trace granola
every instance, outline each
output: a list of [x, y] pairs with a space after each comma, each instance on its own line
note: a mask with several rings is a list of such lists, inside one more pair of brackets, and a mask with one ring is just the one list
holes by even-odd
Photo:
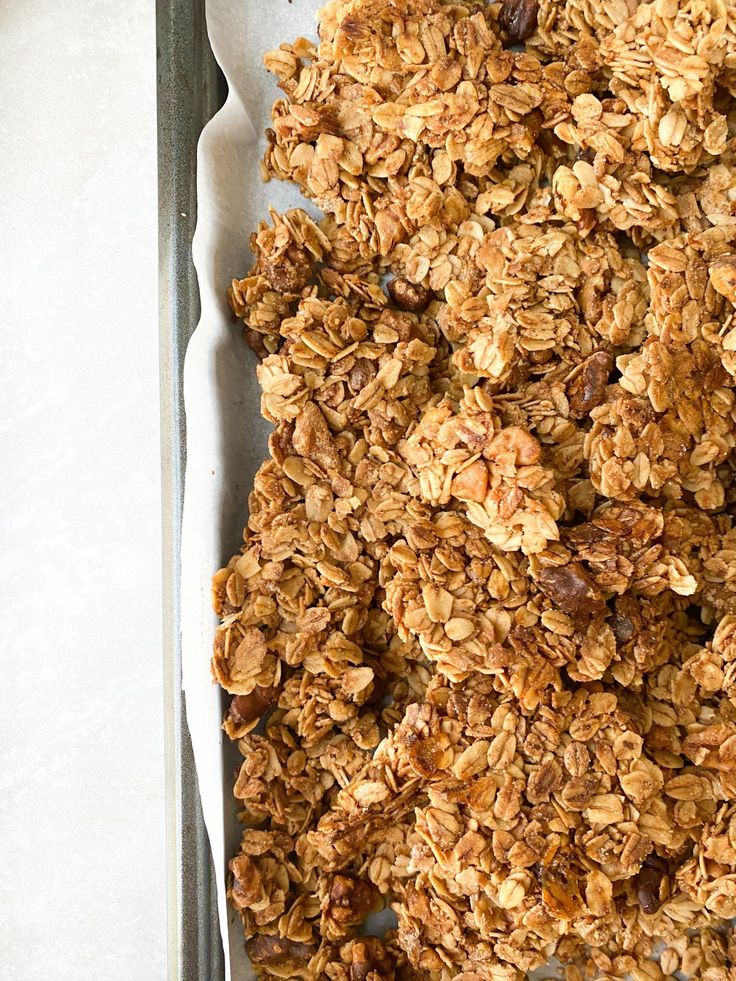
[[273, 106], [262, 177], [293, 181], [323, 213], [317, 221], [301, 209], [271, 214], [252, 235], [253, 267], [230, 287], [229, 300], [258, 363], [263, 415], [275, 426], [251, 493], [242, 549], [214, 576], [214, 679], [233, 696], [223, 727], [244, 757], [235, 785], [244, 835], [230, 866], [230, 899], [243, 920], [247, 954], [259, 977], [331, 981], [514, 981], [556, 957], [567, 979], [692, 977], [729, 981], [736, 972], [736, 615], [736, 7], [725, 0], [501, 0], [330, 0], [320, 13], [319, 39], [285, 43], [264, 58], [284, 94]]

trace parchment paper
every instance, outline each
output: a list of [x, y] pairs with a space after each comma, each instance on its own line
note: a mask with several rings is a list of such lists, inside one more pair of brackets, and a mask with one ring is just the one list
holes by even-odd
[[263, 68], [262, 53], [301, 35], [315, 37], [318, 0], [207, 0], [207, 23], [213, 51], [229, 83], [229, 96], [224, 107], [203, 131], [198, 148], [198, 218], [193, 250], [201, 298], [201, 319], [187, 349], [184, 378], [187, 437], [187, 457], [182, 537], [182, 605], [181, 624], [183, 684], [205, 822], [208, 831], [217, 880], [218, 905], [228, 981], [244, 981], [253, 977], [244, 950], [241, 924], [225, 901], [226, 861], [234, 854], [240, 835], [232, 792], [237, 756], [220, 730], [225, 705], [220, 690], [211, 683], [209, 663], [216, 620], [211, 608], [209, 585], [212, 574], [239, 549], [247, 516], [246, 502], [255, 471], [266, 455], [267, 425], [260, 415], [254, 356], [247, 348], [227, 306], [226, 290], [232, 278], [244, 276], [252, 262], [247, 240], [272, 203], [278, 210], [306, 204], [295, 188], [279, 182], [261, 183], [259, 168], [271, 104], [279, 93], [274, 78]]

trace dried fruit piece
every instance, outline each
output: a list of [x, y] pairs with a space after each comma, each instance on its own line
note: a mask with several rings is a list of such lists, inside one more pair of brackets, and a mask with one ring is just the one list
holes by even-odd
[[275, 703], [278, 696], [277, 689], [273, 687], [266, 688], [256, 684], [252, 692], [246, 695], [237, 695], [232, 699], [229, 709], [229, 718], [237, 725], [247, 724], [264, 715]]
[[531, 36], [536, 31], [539, 5], [537, 0], [505, 0], [502, 4], [499, 19], [499, 23], [507, 33], [509, 41], [514, 44], [522, 42]]
[[636, 893], [639, 904], [644, 913], [651, 915], [657, 912], [663, 901], [662, 884], [668, 872], [668, 862], [657, 854], [650, 854], [645, 860], [636, 878]]
[[573, 562], [565, 566], [543, 568], [538, 572], [537, 581], [541, 588], [560, 609], [576, 618], [588, 615], [601, 616], [607, 609], [601, 593], [588, 576], [580, 563]]
[[270, 355], [265, 343], [265, 339], [263, 335], [257, 331], [246, 328], [243, 333], [244, 338], [248, 346], [256, 355], [260, 362]]

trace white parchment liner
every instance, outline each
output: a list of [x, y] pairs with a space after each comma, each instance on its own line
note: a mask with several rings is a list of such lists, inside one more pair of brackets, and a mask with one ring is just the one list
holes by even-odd
[[212, 574], [239, 549], [247, 516], [246, 503], [255, 472], [266, 455], [267, 425], [260, 415], [254, 355], [248, 350], [226, 304], [226, 290], [232, 278], [244, 276], [252, 262], [247, 241], [260, 220], [267, 217], [269, 204], [280, 210], [305, 203], [295, 188], [279, 182], [262, 183], [259, 170], [271, 105], [279, 93], [274, 78], [263, 68], [262, 53], [300, 35], [315, 37], [317, 0], [207, 0], [207, 22], [212, 48], [230, 86], [226, 104], [202, 132], [198, 149], [198, 217], [193, 249], [201, 299], [201, 317], [186, 354], [184, 379], [187, 437], [187, 457], [181, 555], [181, 627], [183, 683], [202, 804], [215, 866], [220, 924], [225, 948], [226, 978], [241, 981], [253, 977], [244, 952], [241, 924], [226, 904], [226, 861], [234, 854], [240, 834], [232, 792], [237, 757], [220, 730], [224, 706], [220, 690], [211, 683], [209, 663], [216, 620], [211, 608], [209, 584]]

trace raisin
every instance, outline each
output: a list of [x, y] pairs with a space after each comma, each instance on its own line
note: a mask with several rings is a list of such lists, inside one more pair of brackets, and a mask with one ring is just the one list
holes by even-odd
[[566, 566], [546, 568], [540, 571], [537, 580], [541, 588], [562, 611], [574, 617], [593, 614], [602, 614], [607, 608], [600, 592], [587, 575], [580, 563], [573, 562]]
[[247, 345], [256, 355], [259, 361], [263, 361], [270, 353], [265, 344], [264, 336], [258, 332], [254, 330], [246, 328], [244, 331], [244, 338]]
[[636, 889], [637, 897], [640, 907], [645, 914], [651, 915], [657, 912], [662, 904], [661, 891], [661, 884], [668, 872], [668, 864], [666, 860], [655, 854], [651, 854], [644, 862], [636, 878]]
[[276, 689], [272, 687], [267, 688], [257, 685], [249, 695], [239, 695], [234, 697], [230, 705], [229, 716], [236, 725], [247, 724], [264, 715], [275, 703], [277, 699]]
[[525, 40], [535, 32], [537, 26], [538, 6], [537, 0], [504, 0], [501, 9], [499, 23], [506, 32], [511, 43], [519, 43]]

